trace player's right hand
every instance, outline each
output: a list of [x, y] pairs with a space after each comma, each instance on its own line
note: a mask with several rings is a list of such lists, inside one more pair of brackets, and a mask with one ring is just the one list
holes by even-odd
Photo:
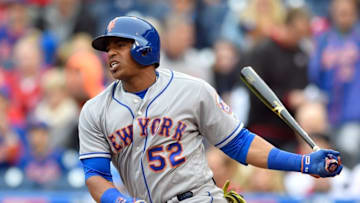
[[333, 177], [340, 174], [341, 171], [343, 167], [341, 163], [340, 153], [336, 151], [332, 150], [324, 149], [308, 154], [304, 155], [303, 154], [301, 168], [301, 172], [304, 173], [312, 175], [315, 177]]

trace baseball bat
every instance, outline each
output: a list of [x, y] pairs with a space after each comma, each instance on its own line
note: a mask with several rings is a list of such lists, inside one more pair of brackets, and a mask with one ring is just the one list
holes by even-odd
[[[317, 151], [321, 149], [302, 128], [288, 111], [277, 96], [255, 71], [249, 66], [242, 68], [240, 76], [242, 80], [253, 93], [270, 109], [288, 125], [292, 129], [311, 147], [313, 151]], [[336, 170], [339, 164], [335, 159], [329, 159], [325, 167], [330, 173]]]

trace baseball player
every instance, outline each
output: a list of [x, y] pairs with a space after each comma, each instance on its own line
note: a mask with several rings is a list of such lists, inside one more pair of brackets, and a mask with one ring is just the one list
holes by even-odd
[[[204, 138], [232, 158], [243, 164], [251, 164], [258, 167], [288, 171], [296, 171], [323, 177], [331, 177], [339, 174], [342, 169], [341, 165], [332, 174], [324, 168], [327, 158], [339, 159], [339, 153], [331, 150], [321, 150], [310, 154], [302, 155], [286, 152], [276, 148], [258, 136], [248, 131], [210, 85], [199, 79], [177, 72], [159, 68], [160, 50], [160, 41], [158, 33], [151, 24], [141, 18], [124, 16], [115, 18], [108, 24], [105, 34], [93, 39], [92, 46], [98, 50], [107, 52], [109, 71], [116, 80], [97, 96], [86, 102], [82, 109], [79, 122], [80, 158], [83, 163], [88, 190], [96, 201], [101, 203], [130, 202], [138, 201], [151, 203], [178, 202], [243, 202], [242, 198], [237, 194], [226, 191], [227, 184], [224, 191], [217, 187], [212, 178], [213, 174], [207, 165], [203, 143]], [[110, 160], [115, 165], [129, 194], [122, 194], [113, 185], [110, 170]]]

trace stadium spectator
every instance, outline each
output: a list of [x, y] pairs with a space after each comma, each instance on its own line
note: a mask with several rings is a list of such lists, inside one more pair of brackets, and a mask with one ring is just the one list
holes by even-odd
[[26, 156], [22, 160], [19, 166], [24, 172], [25, 176], [24, 187], [32, 188], [33, 189], [37, 188], [48, 189], [60, 187], [61, 181], [64, 174], [64, 167], [62, 163], [62, 157], [63, 151], [60, 149], [51, 148], [49, 141], [49, 126], [44, 122], [35, 120], [29, 123], [27, 138], [28, 138], [30, 146]]
[[4, 14], [0, 23], [0, 66], [7, 69], [13, 68], [15, 62], [12, 60], [13, 50], [15, 45], [17, 41], [23, 37], [27, 33], [30, 28], [31, 19], [28, 11], [29, 9], [23, 1], [19, 0], [12, 1], [8, 1], [4, 3], [0, 15]]
[[87, 51], [80, 51], [82, 50], [74, 52], [67, 61], [65, 70], [66, 82], [66, 86], [69, 91], [70, 95], [74, 98], [79, 106], [82, 106], [88, 99], [93, 97], [97, 95], [104, 87], [103, 82], [104, 82], [103, 71], [102, 65], [100, 60], [94, 53]]
[[16, 165], [20, 159], [20, 158], [23, 153], [23, 145], [21, 141], [20, 133], [20, 129], [15, 127], [11, 122], [9, 118], [10, 102], [10, 96], [9, 89], [5, 87], [1, 87], [0, 90], [0, 148], [0, 170], [5, 169], [8, 167]]
[[[292, 114], [306, 99], [303, 90], [307, 84], [307, 72], [308, 56], [301, 46], [301, 42], [309, 36], [309, 17], [306, 10], [300, 8], [289, 10], [282, 31], [262, 42], [250, 52], [248, 62], [266, 82], [283, 102], [287, 108]], [[248, 126], [251, 131], [261, 135], [276, 146], [281, 147], [289, 147], [289, 150], [292, 150], [296, 143], [294, 143], [294, 132], [279, 119], [275, 117], [271, 111], [264, 105], [259, 100], [253, 93], [250, 97], [251, 103], [249, 117], [249, 122]]]
[[241, 60], [241, 56], [237, 48], [230, 42], [224, 40], [220, 40], [215, 43], [214, 48], [215, 58], [215, 62], [212, 67], [212, 71], [214, 72], [214, 86], [217, 91], [222, 98], [227, 101], [230, 93], [236, 84], [239, 80], [238, 74], [239, 64], [239, 60]]
[[222, 27], [222, 34], [224, 38], [232, 41], [244, 50], [248, 50], [254, 47], [257, 43], [261, 41], [265, 38], [270, 36], [277, 32], [277, 31], [283, 24], [285, 16], [286, 11], [283, 4], [281, 0], [249, 0], [245, 5], [243, 9], [232, 9], [225, 18], [224, 23]]
[[54, 35], [59, 45], [70, 39], [72, 35], [83, 32], [87, 33], [93, 36], [96, 34], [97, 22], [96, 20], [82, 2], [77, 0], [53, 0], [46, 6], [37, 11], [38, 14], [40, 14], [34, 22], [37, 28], [45, 32], [49, 32], [53, 37]]
[[14, 54], [13, 58], [15, 66], [12, 72], [10, 82], [11, 89], [13, 97], [13, 103], [18, 107], [25, 117], [32, 111], [40, 100], [42, 93], [41, 87], [40, 83], [42, 75], [44, 62], [43, 59], [42, 51], [39, 44], [39, 35], [36, 33], [31, 33], [17, 42], [14, 49]]
[[2, 94], [6, 100], [7, 105], [5, 105], [2, 113], [6, 113], [7, 115], [7, 119], [11, 126], [23, 127], [25, 126], [24, 115], [16, 105], [14, 101], [13, 94], [10, 87], [11, 81], [11, 73], [0, 67], [0, 87]]
[[94, 52], [94, 50], [91, 46], [91, 42], [92, 38], [89, 34], [83, 33], [79, 33], [72, 36], [71, 39], [59, 46], [57, 53], [57, 62], [60, 68], [66, 66], [67, 61], [74, 53], [86, 51], [87, 52]]
[[195, 38], [194, 37], [194, 24], [190, 19], [186, 17], [173, 16], [169, 17], [164, 27], [164, 32], [162, 36], [163, 40], [163, 53], [161, 53], [160, 63], [164, 67], [177, 71], [189, 74], [190, 75], [201, 78], [211, 83], [212, 83], [212, 75], [211, 66], [213, 62], [213, 54], [206, 51], [196, 50], [193, 46]]
[[339, 0], [333, 0], [331, 7], [332, 26], [330, 30], [319, 36], [316, 40], [316, 48], [310, 62], [309, 73], [310, 80], [320, 88], [327, 96], [327, 111], [333, 134], [331, 141], [337, 148], [342, 153], [344, 165], [351, 168], [360, 161], [360, 107], [357, 100], [360, 96], [360, 56], [360, 37], [360, 27], [358, 21], [356, 0], [350, 0], [345, 1]]
[[196, 34], [195, 48], [201, 49], [214, 46], [216, 42], [221, 36], [221, 32], [218, 32], [222, 25], [227, 12], [229, 12], [229, 8], [227, 4], [227, 0], [197, 0], [195, 5], [196, 17], [194, 20], [195, 22]]
[[77, 121], [79, 112], [79, 108], [73, 99], [69, 95], [66, 89], [66, 84], [64, 71], [59, 69], [53, 68], [44, 73], [41, 83], [44, 95], [41, 100], [36, 107], [33, 114], [34, 117], [40, 120], [46, 120], [49, 126], [50, 135], [50, 139], [49, 143], [51, 147], [59, 148], [66, 148], [71, 145], [69, 143], [72, 139], [68, 136], [71, 136], [69, 127], [74, 125]]
[[[66, 66], [67, 61], [70, 57], [71, 56], [77, 52], [85, 52], [94, 53], [94, 49], [91, 46], [92, 37], [88, 34], [84, 33], [80, 33], [75, 35], [74, 35], [71, 40], [65, 43], [60, 47], [59, 46], [58, 57], [58, 61], [61, 66]], [[114, 80], [113, 79], [109, 71], [106, 71], [104, 67], [105, 72], [104, 75], [103, 83], [106, 84], [110, 83]], [[107, 66], [106, 65], [106, 55], [103, 53], [100, 52], [96, 53], [101, 61], [103, 67]]]

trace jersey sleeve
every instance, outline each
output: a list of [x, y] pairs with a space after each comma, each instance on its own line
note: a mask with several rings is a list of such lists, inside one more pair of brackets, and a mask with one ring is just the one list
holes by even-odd
[[80, 147], [79, 158], [82, 159], [97, 157], [111, 158], [111, 151], [109, 143], [106, 139], [104, 134], [101, 130], [100, 125], [100, 115], [96, 115], [95, 111], [92, 110], [93, 106], [87, 102], [82, 109], [80, 114], [79, 123], [79, 139]]
[[239, 133], [243, 126], [242, 122], [238, 120], [238, 119], [229, 106], [222, 100], [213, 87], [208, 84], [204, 82], [199, 94], [200, 101], [198, 110], [199, 116], [199, 128], [202, 135], [204, 135], [211, 144], [219, 148], [223, 147], [235, 137]]

